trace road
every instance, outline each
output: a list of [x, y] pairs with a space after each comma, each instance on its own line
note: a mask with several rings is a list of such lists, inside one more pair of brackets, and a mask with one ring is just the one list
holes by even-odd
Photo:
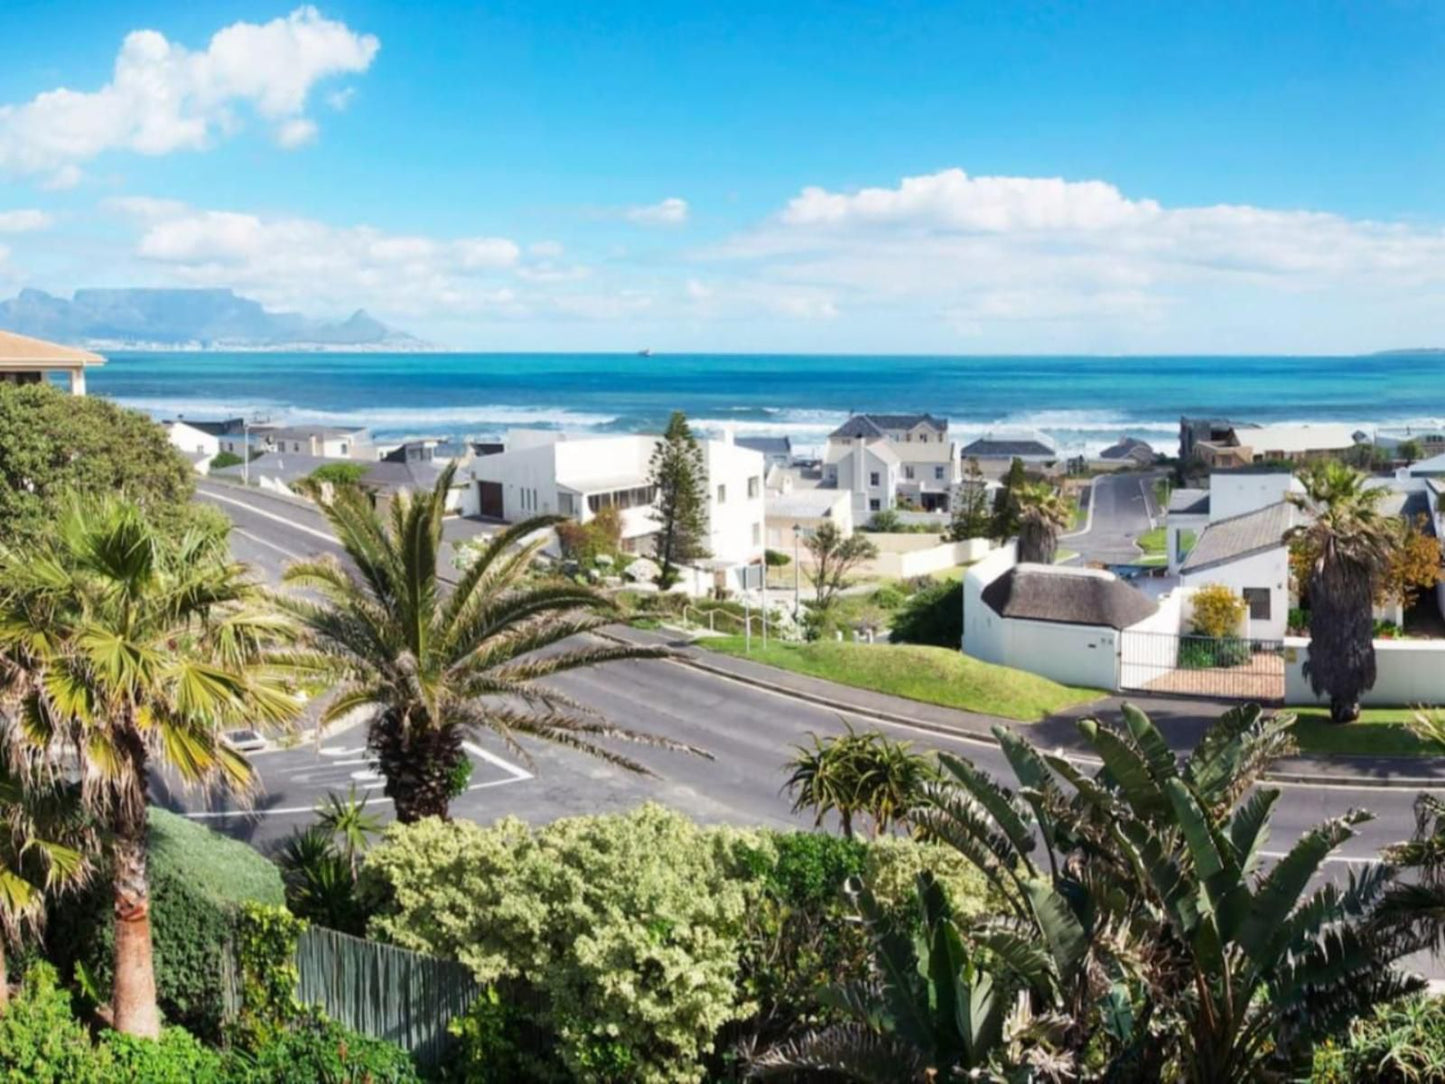
[[1159, 516], [1153, 493], [1154, 480], [1160, 475], [1154, 472], [1127, 472], [1096, 477], [1092, 485], [1092, 511], [1087, 530], [1063, 537], [1061, 547], [1078, 553], [1081, 563], [1121, 564], [1135, 561], [1141, 553], [1133, 540], [1153, 527], [1151, 516]]
[[[836, 733], [848, 722], [860, 727], [879, 727], [924, 749], [944, 749], [965, 755], [1004, 780], [1011, 776], [993, 745], [845, 715], [667, 660], [614, 664], [557, 678], [555, 685], [623, 726], [667, 736], [711, 751], [712, 760], [651, 748], [627, 745], [625, 749], [657, 774], [642, 778], [580, 754], [548, 746], [529, 746], [530, 762], [485, 738], [476, 745], [473, 788], [455, 802], [453, 814], [486, 823], [508, 814], [536, 823], [567, 815], [625, 810], [649, 799], [674, 807], [703, 822], [788, 827], [808, 823], [790, 813], [780, 768], [792, 745], [807, 740], [809, 732]], [[380, 790], [364, 756], [360, 730], [330, 734], [320, 745], [253, 756], [264, 786], [251, 814], [205, 815], [206, 823], [265, 847], [310, 819], [308, 811], [328, 789], [343, 789], [352, 782]], [[1350, 786], [1286, 785], [1273, 822], [1271, 853], [1287, 848], [1306, 828], [1351, 808], [1368, 808], [1378, 816], [1341, 850], [1340, 873], [1411, 833], [1414, 791]], [[200, 498], [221, 508], [234, 521], [233, 543], [237, 556], [273, 582], [287, 559], [315, 552], [339, 552], [312, 508], [203, 483]], [[195, 814], [211, 814], [203, 795], [166, 795], [167, 805]]]

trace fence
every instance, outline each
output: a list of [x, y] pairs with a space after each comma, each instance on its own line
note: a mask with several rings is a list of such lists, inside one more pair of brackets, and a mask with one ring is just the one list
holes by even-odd
[[361, 1033], [390, 1041], [409, 1051], [425, 1068], [439, 1065], [445, 1057], [450, 1038], [446, 1029], [451, 1019], [463, 1013], [481, 991], [465, 965], [361, 939], [314, 925], [301, 935], [296, 955], [300, 979], [297, 996], [304, 1005], [319, 1004], [330, 1017]]
[[1226, 637], [1221, 638], [1129, 629], [1119, 633], [1120, 688], [1157, 693], [1205, 696], [1270, 703], [1282, 702], [1286, 693], [1284, 647], [1282, 641]]

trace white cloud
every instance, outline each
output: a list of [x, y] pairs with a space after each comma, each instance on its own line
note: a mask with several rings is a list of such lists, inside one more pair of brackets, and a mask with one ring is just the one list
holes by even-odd
[[333, 111], [342, 112], [348, 108], [356, 93], [356, 88], [352, 86], [347, 86], [328, 93], [325, 100], [327, 104]]
[[52, 184], [73, 185], [79, 178], [79, 165], [109, 150], [125, 150], [152, 155], [207, 148], [216, 136], [233, 132], [239, 124], [237, 108], [244, 105], [272, 126], [282, 146], [297, 146], [314, 136], [314, 123], [303, 116], [312, 87], [329, 76], [366, 71], [380, 47], [377, 39], [322, 16], [314, 7], [306, 6], [264, 24], [238, 22], [215, 33], [204, 51], [193, 52], [153, 30], [135, 30], [125, 37], [115, 61], [111, 80], [96, 91], [49, 90], [22, 104], [0, 106], [0, 171], [18, 175], [48, 175]]
[[686, 200], [675, 197], [668, 197], [654, 204], [629, 207], [622, 211], [622, 217], [627, 221], [644, 226], [677, 226], [686, 223], [689, 213], [689, 206]]
[[0, 233], [27, 233], [48, 229], [53, 223], [52, 215], [37, 209], [17, 209], [8, 211], [0, 211]]

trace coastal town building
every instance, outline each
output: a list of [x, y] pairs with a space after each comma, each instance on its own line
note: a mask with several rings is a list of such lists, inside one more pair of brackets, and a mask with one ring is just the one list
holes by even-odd
[[1100, 451], [1093, 464], [1096, 468], [1109, 469], [1149, 466], [1155, 462], [1157, 455], [1150, 443], [1126, 435], [1121, 437], [1116, 443]]
[[948, 420], [925, 414], [855, 414], [829, 435], [823, 456], [822, 473], [823, 485], [853, 492], [855, 518], [865, 519], [868, 514], [892, 508], [901, 503], [915, 505], [926, 511], [947, 510], [951, 493], [960, 476], [960, 463], [955, 446], [948, 436]]
[[253, 446], [264, 452], [281, 452], [325, 458], [371, 460], [377, 459], [377, 453], [369, 433], [364, 427], [284, 426], [253, 429]]
[[[619, 509], [625, 551], [650, 555], [660, 525], [655, 513], [656, 492], [649, 480], [651, 459], [659, 438], [648, 435], [574, 437], [554, 431], [516, 430], [508, 432], [503, 453], [474, 457], [467, 469], [471, 488], [464, 510], [485, 517], [513, 523], [537, 515], [562, 515], [586, 523], [604, 507]], [[699, 440], [706, 478], [706, 545], [717, 568], [761, 562], [764, 548], [764, 455], [724, 439]]]
[[805, 561], [809, 558], [800, 545], [824, 523], [832, 523], [846, 536], [852, 534], [856, 526], [853, 517], [853, 504], [850, 491], [832, 488], [797, 488], [781, 494], [769, 493], [765, 504], [766, 547]]
[[764, 456], [766, 468], [770, 470], [776, 467], [787, 468], [792, 464], [793, 458], [792, 442], [790, 436], [762, 436], [738, 437], [735, 442], [738, 447], [756, 451]]
[[1181, 418], [1181, 457], [1196, 459], [1210, 469], [1221, 470], [1267, 463], [1295, 462], [1343, 452], [1368, 439], [1353, 427], [1342, 423], [1301, 423], [1266, 425], [1242, 425], [1213, 420], [1206, 421]]
[[53, 343], [8, 331], [0, 331], [0, 383], [25, 385], [43, 383], [58, 375], [65, 376], [71, 395], [86, 395], [86, 369], [105, 364], [103, 356], [84, 349]]
[[960, 462], [975, 460], [986, 477], [993, 479], [1002, 478], [1016, 458], [1035, 471], [1049, 472], [1060, 462], [1060, 454], [1054, 442], [1045, 434], [1031, 430], [1004, 430], [987, 433], [965, 445], [960, 451]]

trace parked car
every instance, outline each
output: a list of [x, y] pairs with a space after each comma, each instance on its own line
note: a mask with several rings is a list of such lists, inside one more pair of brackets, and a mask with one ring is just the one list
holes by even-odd
[[232, 748], [240, 752], [253, 752], [265, 749], [267, 745], [267, 741], [257, 730], [243, 728], [225, 731], [222, 736], [223, 741]]

